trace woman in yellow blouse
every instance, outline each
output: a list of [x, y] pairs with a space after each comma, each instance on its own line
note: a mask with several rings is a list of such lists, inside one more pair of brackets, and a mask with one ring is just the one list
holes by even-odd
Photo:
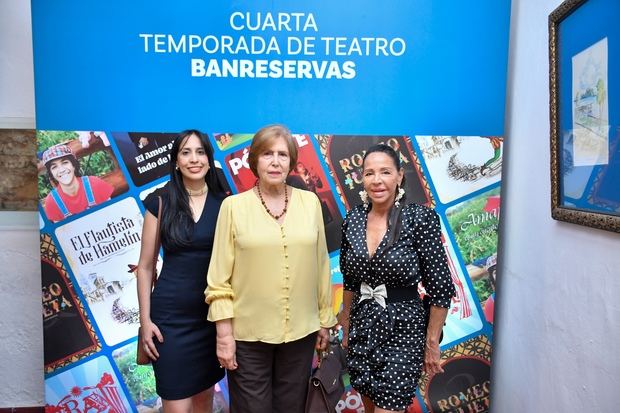
[[217, 355], [221, 365], [227, 369], [232, 413], [247, 412], [262, 413], [302, 413], [314, 349], [324, 349], [328, 341], [328, 329], [336, 324], [331, 305], [330, 271], [320, 202], [314, 193], [293, 188], [285, 183], [286, 178], [297, 159], [297, 148], [288, 128], [274, 124], [258, 131], [252, 140], [248, 162], [257, 182], [252, 189], [224, 200], [219, 213], [212, 256], [208, 272], [208, 286], [205, 293], [209, 309], [208, 319], [217, 323]]

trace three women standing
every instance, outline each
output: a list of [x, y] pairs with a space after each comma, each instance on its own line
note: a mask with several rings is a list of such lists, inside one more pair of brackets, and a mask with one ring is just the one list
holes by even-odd
[[[281, 413], [303, 412], [313, 350], [327, 347], [328, 329], [337, 324], [332, 312], [330, 271], [320, 202], [314, 193], [295, 189], [285, 183], [291, 167], [297, 163], [297, 147], [288, 129], [275, 124], [257, 131], [250, 148], [249, 165], [257, 180], [253, 189], [225, 199], [212, 169], [213, 157], [210, 145], [196, 130], [183, 133], [174, 143], [171, 154], [175, 166], [163, 205], [161, 230], [165, 261], [156, 289], [150, 294], [150, 267], [153, 257], [157, 209], [156, 199], [147, 206], [138, 281], [141, 321], [147, 352], [153, 360], [158, 389], [166, 411], [210, 411], [213, 395], [211, 386], [223, 377], [225, 367], [228, 372], [231, 412]], [[342, 324], [345, 344], [349, 350], [349, 370], [352, 386], [362, 394], [366, 412], [404, 411], [413, 399], [422, 367], [430, 374], [441, 372], [439, 343], [441, 331], [454, 290], [444, 253], [438, 216], [434, 211], [419, 205], [404, 205], [403, 174], [397, 153], [385, 144], [370, 147], [363, 160], [364, 204], [350, 210], [343, 224], [340, 268], [344, 277]], [[431, 303], [428, 321], [416, 289], [421, 280]], [[208, 265], [208, 286], [205, 290], [204, 273]]]
[[141, 330], [146, 352], [153, 361], [157, 392], [162, 399], [165, 413], [211, 412], [213, 401], [213, 385], [224, 377], [224, 370], [219, 366], [215, 349], [216, 325], [206, 320], [208, 306], [204, 301], [203, 291], [206, 287], [205, 275], [211, 259], [216, 220], [220, 206], [225, 196], [223, 186], [218, 180], [214, 166], [213, 151], [209, 143], [198, 130], [188, 130], [180, 134], [175, 140], [171, 149], [171, 170], [166, 192], [161, 196], [163, 209], [159, 226], [164, 255], [164, 264], [155, 287], [151, 293], [152, 265], [154, 255], [159, 202], [156, 196], [146, 203], [147, 210], [144, 220], [140, 258], [138, 266], [138, 292]]

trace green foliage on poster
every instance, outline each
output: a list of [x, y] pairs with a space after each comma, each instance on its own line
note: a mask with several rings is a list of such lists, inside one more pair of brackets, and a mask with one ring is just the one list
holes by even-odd
[[[88, 154], [82, 157], [78, 157], [82, 174], [86, 176], [101, 176], [115, 169], [114, 161], [107, 150], [100, 150]], [[39, 157], [41, 157], [44, 151], [48, 148], [55, 145], [75, 141], [79, 136], [77, 132], [73, 131], [47, 131], [39, 130], [37, 134]], [[38, 176], [38, 188], [39, 198], [42, 199], [51, 191], [52, 186], [46, 173]]]
[[135, 363], [136, 357], [136, 351], [134, 347], [133, 351], [129, 351], [115, 359], [115, 361], [124, 380], [131, 394], [133, 400], [140, 404], [144, 401], [158, 397], [156, 393], [155, 384], [155, 379], [151, 365], [138, 365]]
[[477, 260], [491, 256], [497, 251], [497, 233], [499, 222], [499, 209], [490, 211], [484, 210], [489, 196], [499, 195], [500, 188], [497, 188], [486, 193], [482, 196], [465, 203], [459, 208], [449, 213], [448, 220], [453, 231], [464, 261], [466, 265], [471, 264]]

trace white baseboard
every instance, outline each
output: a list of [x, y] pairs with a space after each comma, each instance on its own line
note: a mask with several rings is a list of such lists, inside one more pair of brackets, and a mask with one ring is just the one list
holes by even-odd
[[37, 211], [0, 211], [0, 231], [9, 230], [34, 230], [39, 229], [40, 225], [39, 219], [39, 215]]
[[35, 129], [35, 117], [4, 117], [0, 116], [0, 129]]

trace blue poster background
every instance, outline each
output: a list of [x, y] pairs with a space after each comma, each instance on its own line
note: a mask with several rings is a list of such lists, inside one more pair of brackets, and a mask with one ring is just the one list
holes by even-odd
[[[34, 39], [37, 129], [83, 129], [105, 127], [114, 130], [179, 130], [190, 124], [202, 129], [254, 131], [266, 123], [281, 122], [296, 130], [336, 133], [502, 135], [503, 123], [510, 0], [482, 0], [459, 2], [445, 0], [332, 2], [323, 0], [310, 3], [290, 0], [214, 2], [191, 0], [173, 4], [165, 1], [99, 2], [80, 2], [68, 0], [50, 2], [34, 0], [32, 4]], [[353, 61], [356, 67], [354, 79], [304, 79], [200, 78], [190, 76], [190, 58], [236, 58], [243, 59]], [[283, 46], [280, 54], [207, 54], [199, 49], [190, 54], [145, 52], [142, 34], [245, 36], [275, 37], [284, 45], [288, 37], [315, 37], [315, 55], [292, 55]], [[334, 56], [326, 53], [321, 37], [338, 37], [353, 38], [401, 38], [406, 44], [405, 52], [399, 56], [377, 56], [372, 46], [369, 55]], [[257, 26], [259, 12], [264, 23], [266, 13], [301, 13], [300, 29], [304, 27], [309, 15], [313, 16], [315, 29], [297, 30], [291, 18], [290, 30], [234, 30], [232, 26]], [[230, 19], [233, 12], [249, 13], [249, 19]]]
[[[473, 357], [481, 363], [477, 371], [455, 371], [454, 376], [474, 377], [481, 389], [487, 389], [491, 349], [497, 243], [510, 8], [510, 0], [457, 2], [444, 0], [331, 2], [271, 1], [134, 1], [82, 2], [74, 0], [32, 0], [36, 106], [39, 154], [53, 144], [66, 142], [78, 158], [85, 175], [96, 176], [114, 188], [111, 199], [58, 221], [48, 219], [44, 198], [50, 189], [44, 166], [39, 164], [39, 182], [42, 246], [68, 280], [65, 294], [74, 294], [85, 315], [85, 327], [95, 345], [46, 364], [47, 401], [52, 412], [64, 408], [86, 409], [86, 390], [98, 385], [103, 373], [83, 374], [94, 362], [105, 365], [117, 394], [106, 395], [109, 405], [127, 399], [133, 411], [157, 411], [161, 405], [154, 391], [151, 367], [134, 365], [137, 324], [135, 282], [123, 266], [136, 263], [140, 248], [137, 239], [108, 261], [81, 262], [71, 240], [83, 239], [90, 230], [103, 231], [108, 222], [123, 222], [131, 211], [130, 233], [141, 227], [142, 199], [167, 182], [168, 155], [165, 149], [174, 133], [193, 127], [205, 132], [214, 147], [216, 164], [235, 193], [254, 182], [243, 156], [253, 132], [270, 123], [284, 123], [307, 148], [305, 164], [325, 181], [317, 194], [324, 205], [325, 226], [337, 227], [348, 206], [359, 204], [359, 164], [364, 148], [375, 142], [387, 142], [401, 151], [421, 201], [437, 210], [442, 220], [444, 245], [457, 291], [444, 332], [441, 357], [452, 366], [465, 365], [457, 361]], [[407, 412], [432, 412], [434, 406], [483, 412], [488, 408], [488, 391], [476, 391], [477, 399], [458, 399], [459, 391], [469, 395], [467, 388], [453, 389], [455, 393], [437, 392], [440, 380], [422, 376], [418, 396]], [[339, 251], [330, 248], [335, 312], [341, 304], [342, 278], [338, 264]], [[347, 391], [336, 410], [340, 413], [358, 411], [362, 404], [357, 392]], [[227, 412], [228, 387], [224, 380], [217, 385], [214, 411]], [[56, 334], [53, 323], [62, 308], [44, 319], [48, 336]], [[80, 377], [79, 388], [63, 387], [61, 377]], [[151, 141], [144, 148], [136, 142], [142, 135]], [[198, 40], [205, 44], [190, 51], [190, 42]], [[251, 46], [273, 45], [253, 52]], [[305, 51], [296, 50], [298, 44], [307, 44]], [[127, 403], [119, 403], [120, 411], [127, 410]], [[330, 245], [340, 245], [334, 235]]]

